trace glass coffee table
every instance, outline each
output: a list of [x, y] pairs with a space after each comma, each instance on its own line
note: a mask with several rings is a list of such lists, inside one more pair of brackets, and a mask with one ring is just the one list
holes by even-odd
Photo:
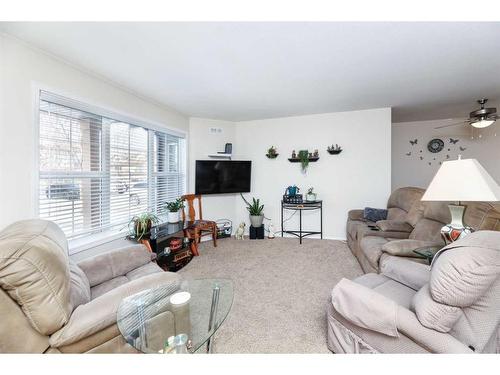
[[185, 353], [193, 353], [205, 350], [209, 353], [213, 351], [213, 336], [229, 314], [233, 300], [233, 284], [231, 280], [225, 279], [200, 279], [184, 281], [153, 288], [125, 298], [120, 304], [117, 314], [117, 325], [122, 335], [129, 344], [139, 351], [145, 353], [159, 353], [168, 352], [172, 349], [174, 342], [178, 344], [180, 339]]

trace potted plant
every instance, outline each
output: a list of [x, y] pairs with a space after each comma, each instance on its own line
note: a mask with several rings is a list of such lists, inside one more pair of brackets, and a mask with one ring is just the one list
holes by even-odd
[[300, 150], [298, 154], [298, 157], [300, 161], [303, 173], [304, 172], [306, 172], [309, 162], [309, 154], [308, 150]]
[[306, 200], [309, 201], [316, 201], [317, 195], [314, 191], [314, 188], [312, 187], [310, 187], [307, 192], [306, 196]]
[[265, 155], [269, 158], [272, 159], [276, 158], [279, 154], [277, 153], [277, 149], [273, 146], [272, 146], [268, 149], [268, 153]]
[[176, 223], [180, 221], [180, 210], [184, 208], [184, 200], [181, 198], [179, 198], [174, 201], [168, 202], [165, 205], [166, 210], [167, 208], [168, 214], [168, 222], [171, 223]]
[[148, 212], [143, 213], [135, 216], [130, 220], [129, 224], [130, 232], [130, 236], [134, 238], [137, 242], [141, 242], [146, 235], [150, 232], [151, 228], [154, 224], [158, 224], [160, 220], [155, 214]]
[[331, 146], [328, 146], [327, 150], [329, 154], [335, 155], [340, 154], [342, 151], [342, 149], [337, 143], [334, 147], [333, 143]]
[[248, 207], [246, 207], [249, 212], [251, 224], [253, 227], [257, 228], [261, 227], [264, 219], [264, 216], [263, 211], [264, 205], [261, 205], [259, 199], [252, 198], [252, 202], [251, 204], [244, 198], [242, 194], [241, 195], [247, 206]]

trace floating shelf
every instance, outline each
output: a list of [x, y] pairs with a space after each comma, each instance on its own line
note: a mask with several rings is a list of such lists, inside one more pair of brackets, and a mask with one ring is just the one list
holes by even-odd
[[230, 159], [232, 158], [232, 154], [220, 153], [216, 153], [218, 154], [209, 154], [208, 157], [215, 158], [226, 158]]
[[[301, 162], [301, 159], [299, 158], [288, 158], [288, 161], [292, 163], [297, 163]], [[312, 158], [308, 158], [309, 162], [315, 162], [319, 160], [319, 157], [310, 157]]]
[[340, 154], [343, 150], [342, 149], [340, 150], [327, 150], [327, 152], [331, 155], [336, 155]]
[[274, 159], [278, 157], [279, 155], [280, 154], [269, 155], [271, 154], [266, 154], [266, 157], [270, 159]]

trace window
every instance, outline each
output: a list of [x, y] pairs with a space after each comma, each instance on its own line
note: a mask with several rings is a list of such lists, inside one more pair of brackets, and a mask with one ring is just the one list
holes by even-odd
[[184, 193], [186, 184], [185, 161], [185, 140], [182, 135], [171, 132], [154, 130], [144, 126], [139, 126], [132, 121], [86, 105], [42, 91], [40, 95], [39, 116], [39, 217], [56, 222], [70, 239], [107, 231], [117, 231], [125, 228], [131, 217], [145, 211], [151, 211], [160, 215], [165, 202], [175, 199]]

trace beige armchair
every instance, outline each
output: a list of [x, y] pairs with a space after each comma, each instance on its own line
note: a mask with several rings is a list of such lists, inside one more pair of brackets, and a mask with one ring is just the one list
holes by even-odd
[[336, 353], [499, 353], [500, 346], [500, 233], [492, 231], [479, 231], [444, 248], [436, 255], [431, 266], [415, 263], [402, 258], [393, 257], [385, 263], [381, 274], [366, 274], [352, 281], [344, 279], [333, 288], [331, 301], [328, 305], [328, 347]]
[[0, 232], [0, 324], [0, 352], [43, 353], [57, 352], [78, 353], [89, 352], [102, 353], [135, 351], [121, 336], [116, 323], [116, 313], [122, 299], [145, 289], [161, 286], [175, 291], [179, 284], [178, 274], [165, 272], [152, 261], [151, 253], [142, 245], [133, 245], [75, 263], [68, 259], [67, 241], [61, 229], [54, 223], [42, 220], [27, 220], [12, 224]]

